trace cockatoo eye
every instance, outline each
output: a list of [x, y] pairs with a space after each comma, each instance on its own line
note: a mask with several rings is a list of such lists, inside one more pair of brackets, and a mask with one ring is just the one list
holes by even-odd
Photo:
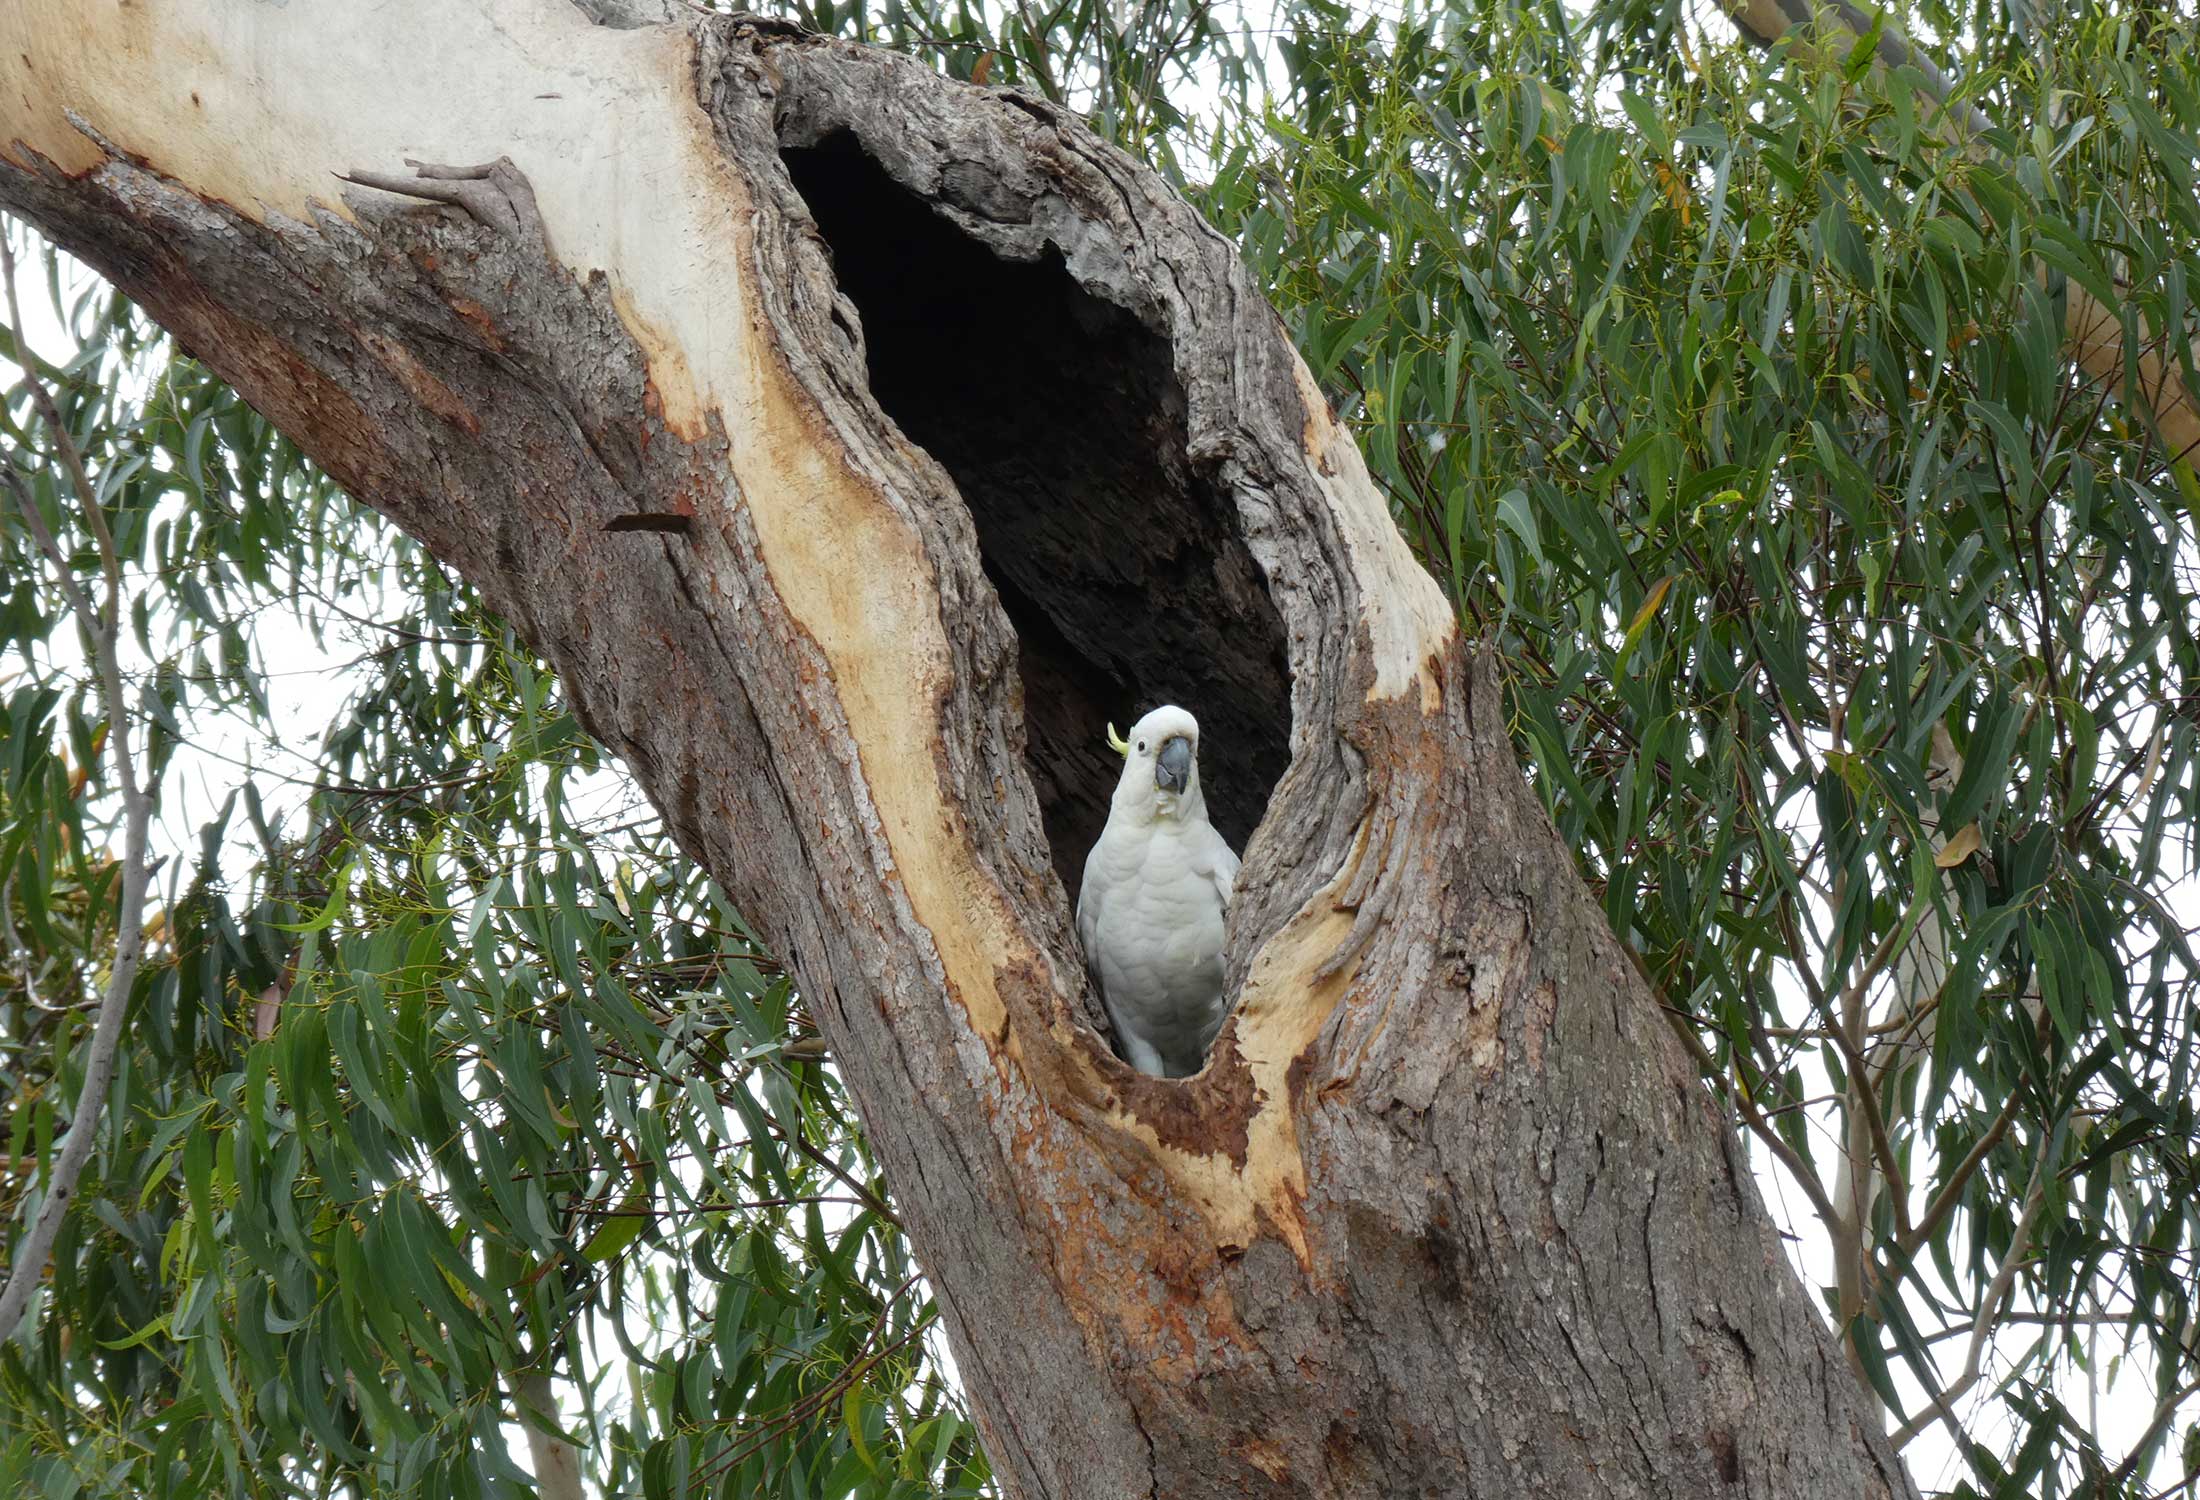
[[1145, 753], [1148, 747], [1146, 741], [1141, 740], [1137, 744], [1136, 748], [1139, 753]]

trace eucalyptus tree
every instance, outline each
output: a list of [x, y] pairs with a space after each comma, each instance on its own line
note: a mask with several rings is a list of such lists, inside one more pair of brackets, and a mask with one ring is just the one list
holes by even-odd
[[[41, 1208], [118, 938], [111, 692], [83, 675], [42, 527], [91, 602], [115, 565], [131, 584], [147, 780], [208, 712], [267, 715], [267, 616], [368, 632], [369, 673], [278, 829], [248, 784], [154, 914], [97, 1157], [32, 1324], [6, 1350], [6, 1462], [50, 1490], [487, 1493], [515, 1483], [499, 1421], [521, 1418], [548, 1474], [564, 1421], [612, 1491], [933, 1493], [984, 1485], [985, 1462], [920, 1342], [932, 1317], [899, 1229], [910, 1218], [1007, 1490], [1353, 1492], [1433, 1475], [1585, 1493], [1906, 1491], [1889, 1449], [1953, 1423], [1979, 1490], [2149, 1494], [2191, 1384], [2191, 964], [2174, 906], [2193, 821], [2190, 358], [2195, 86], [2181, 24], [2141, 8], [2012, 33], [1991, 13], [1921, 19], [1976, 42], [1956, 94], [1881, 32], [1756, 55], [1650, 10], [1285, 11], [1272, 47], [1203, 8], [805, 15], [1025, 96], [974, 95], [764, 26], [598, 34], [513, 6], [501, 34], [557, 38], [518, 64], [480, 35], [408, 76], [357, 74], [371, 24], [335, 14], [202, 34], [205, 73], [128, 71], [192, 6], [53, 48], [89, 19], [26, 12], [0, 194], [92, 256], [356, 492], [426, 540], [375, 530], [295, 448], [117, 301], [79, 312], [80, 350], [11, 396], [15, 602], [8, 1031], [23, 1227]], [[1243, 1015], [1203, 1081], [1162, 1087], [1124, 1076], [1092, 1030], [1057, 917], [1106, 775], [1094, 726], [1144, 692], [1200, 703], [1259, 889], [1232, 940]], [[1826, 1355], [1694, 1072], [1825, 1225], [1829, 1312], [1861, 1386]], [[712, 276], [668, 274], [727, 222], [571, 171], [569, 113], [748, 205]], [[801, 977], [798, 989], [653, 819], [575, 812], [600, 742], [614, 747]], [[511, 167], [410, 175], [360, 143], [421, 119], [501, 134]], [[1353, 453], [1261, 325], [1265, 287], [1446, 602], [1396, 563]], [[2119, 1354], [2155, 1388], [2135, 1443], [2068, 1405]], [[1063, 105], [1157, 162], [1238, 245], [1249, 278]], [[250, 98], [219, 71], [248, 42], [284, 85]], [[1446, 615], [1495, 642], [1502, 687], [1467, 666]], [[847, 1078], [901, 1191], [890, 1207], [840, 1079]], [[509, 99], [561, 51], [594, 67]], [[1517, 793], [1516, 751], [1572, 859]], [[459, 206], [443, 218], [395, 208], [384, 187]]]
[[[1315, 368], [1360, 414], [1372, 464], [1464, 613], [1504, 641], [1522, 750], [1564, 833], [1697, 1057], [1829, 1244], [1828, 1307], [1902, 1443], [1944, 1426], [1985, 1488], [2105, 1489], [2138, 1482], [2192, 1396], [2193, 694], [2195, 679], [2193, 322], [2195, 95], [2187, 26], [2144, 9], [2067, 18], [2018, 36], [1979, 12], [1960, 91], [1920, 67], [1900, 33], [1811, 35], [1806, 59], [1675, 45], [1635, 64], [1607, 115], [1578, 107], [1578, 33], [1406, 31], [1385, 68], [1335, 50], [1361, 81], [1229, 156], [1210, 204], [1271, 273]], [[2141, 1414], [2104, 1439], [2099, 1389], [2131, 1360], [2120, 1390]]]
[[[61, 1126], [82, 1115], [79, 1075], [125, 907], [108, 724], [140, 725], [138, 776], [171, 810], [157, 894], [85, 1203], [65, 1225], [33, 1322], [0, 1355], [0, 1458], [10, 1493], [518, 1493], [529, 1476], [507, 1451], [523, 1432], [537, 1476], [572, 1461], [559, 1427], [579, 1423], [600, 1483], [665, 1487], [707, 1472], [741, 1487], [860, 1474], [872, 1491], [974, 1492], [986, 1472], [965, 1419], [922, 1353], [933, 1310], [786, 974], [602, 762], [540, 663], [418, 548], [355, 507], [266, 422], [110, 290], [75, 291], [52, 260], [47, 288], [21, 277], [74, 350], [52, 364], [10, 339], [27, 375], [10, 400], [10, 483], [31, 499], [10, 526], [7, 1058], [15, 1205], [42, 1204]], [[128, 597], [117, 647], [135, 695], [85, 673], [63, 576], [96, 590], [112, 558]], [[349, 699], [327, 725], [296, 726], [293, 663], [346, 659]], [[190, 793], [208, 771], [234, 780], [209, 800]], [[48, 533], [70, 572], [38, 570]]]

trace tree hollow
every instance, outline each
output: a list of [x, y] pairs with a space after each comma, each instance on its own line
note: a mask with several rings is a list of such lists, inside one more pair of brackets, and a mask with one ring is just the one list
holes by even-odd
[[1225, 490], [1189, 460], [1185, 400], [1167, 338], [1135, 313], [1078, 282], [1053, 243], [1028, 260], [1002, 256], [897, 181], [843, 127], [810, 145], [784, 145], [781, 155], [830, 252], [837, 283], [859, 314], [872, 394], [888, 418], [950, 473], [975, 523], [983, 566], [1017, 635], [1030, 770], [1055, 864], [1074, 905], [1086, 852], [1103, 826], [1118, 764], [1098, 730], [1168, 701], [1190, 708], [1203, 724], [1202, 775], [1215, 825], [1242, 851], [1288, 758], [1290, 676], [1280, 621]]

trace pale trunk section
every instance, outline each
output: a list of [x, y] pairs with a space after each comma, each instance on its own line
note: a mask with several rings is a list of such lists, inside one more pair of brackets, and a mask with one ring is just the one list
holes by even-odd
[[557, 1423], [559, 1410], [552, 1378], [538, 1369], [515, 1377], [513, 1393], [519, 1421], [524, 1428], [530, 1462], [529, 1466], [536, 1483], [537, 1500], [585, 1500], [579, 1457], [573, 1446], [537, 1422]]
[[[948, 83], [907, 61], [730, 18], [612, 32], [558, 0], [421, 0], [414, 4], [17, 0], [0, 15], [0, 198], [116, 279], [356, 493], [419, 536], [547, 654], [592, 730], [630, 764], [681, 839], [790, 958], [889, 1172], [1006, 1490], [1016, 1496], [1913, 1495], [1766, 1221], [1747, 1165], [1517, 771], [1498, 696], [1232, 248], [1148, 172], [1042, 101]], [[1245, 852], [1227, 957], [1239, 1009], [1200, 1078], [1171, 1083], [1131, 1073], [1101, 1038], [1069, 920], [1073, 882], [1112, 783], [1102, 725], [1163, 698], [1195, 709], [1215, 821]], [[425, 208], [336, 179], [503, 157], [514, 167], [423, 185], [473, 209]]]

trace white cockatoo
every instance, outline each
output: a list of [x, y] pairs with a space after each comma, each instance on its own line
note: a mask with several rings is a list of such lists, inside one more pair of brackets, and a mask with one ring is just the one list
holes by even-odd
[[1143, 1073], [1161, 1077], [1186, 1077], [1199, 1071], [1225, 1017], [1223, 935], [1239, 858], [1209, 822], [1197, 767], [1198, 725], [1191, 713], [1166, 705], [1143, 716], [1124, 740], [1109, 727], [1109, 742], [1125, 759], [1106, 825], [1088, 857], [1077, 913], [1080, 938], [1126, 1061]]

